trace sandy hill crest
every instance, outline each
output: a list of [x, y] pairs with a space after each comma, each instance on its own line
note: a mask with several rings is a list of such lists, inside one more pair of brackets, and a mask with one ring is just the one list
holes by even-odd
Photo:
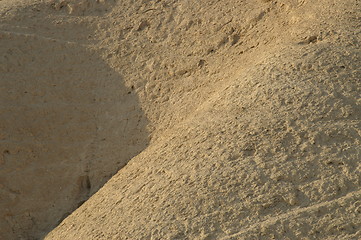
[[1, 83], [0, 148], [0, 238], [8, 239], [57, 239], [361, 239], [361, 138], [360, 3], [352, 0], [339, 2], [328, 0], [315, 1], [299, 0], [265, 1], [258, 0], [216, 1], [136, 1], [46, 0], [42, 1], [2, 0], [0, 4], [0, 79]]

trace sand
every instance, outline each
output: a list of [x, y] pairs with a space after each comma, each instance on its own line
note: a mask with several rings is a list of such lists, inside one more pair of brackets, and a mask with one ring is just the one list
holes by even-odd
[[2, 0], [0, 4], [0, 110], [0, 239], [168, 239], [361, 239], [361, 47], [361, 7], [358, 1], [307, 0], [167, 1], [58, 0], [18, 1]]

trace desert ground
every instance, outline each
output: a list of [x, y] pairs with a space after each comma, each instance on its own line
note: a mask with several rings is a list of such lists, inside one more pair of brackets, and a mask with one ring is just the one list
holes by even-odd
[[323, 239], [332, 240], [361, 239], [361, 2], [357, 0], [197, 0], [0, 0], [0, 239], [92, 240], [115, 239], [228, 239]]

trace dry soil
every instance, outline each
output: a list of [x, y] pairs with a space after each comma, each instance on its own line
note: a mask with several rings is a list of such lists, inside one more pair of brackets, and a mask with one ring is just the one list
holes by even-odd
[[0, 239], [130, 239], [361, 239], [361, 2], [357, 0], [222, 0], [32, 0], [0, 0]]

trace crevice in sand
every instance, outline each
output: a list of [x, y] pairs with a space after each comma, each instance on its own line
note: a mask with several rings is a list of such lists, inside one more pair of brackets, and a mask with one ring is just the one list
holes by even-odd
[[0, 78], [2, 85], [2, 92], [0, 97], [2, 108], [0, 129], [4, 130], [1, 141], [2, 147], [6, 153], [6, 159], [0, 163], [1, 185], [18, 193], [3, 191], [2, 203], [9, 206], [23, 204], [28, 207], [26, 212], [16, 208], [1, 208], [1, 214], [6, 215], [7, 223], [1, 226], [0, 236], [4, 236], [29, 239], [41, 237], [96, 192], [101, 186], [133, 157], [143, 150], [148, 144], [148, 121], [141, 108], [136, 94], [128, 94], [133, 90], [125, 86], [122, 76], [101, 59], [101, 51], [79, 44], [40, 36], [36, 34], [26, 34], [3, 31], [0, 50], [7, 61], [2, 63], [3, 72]]

